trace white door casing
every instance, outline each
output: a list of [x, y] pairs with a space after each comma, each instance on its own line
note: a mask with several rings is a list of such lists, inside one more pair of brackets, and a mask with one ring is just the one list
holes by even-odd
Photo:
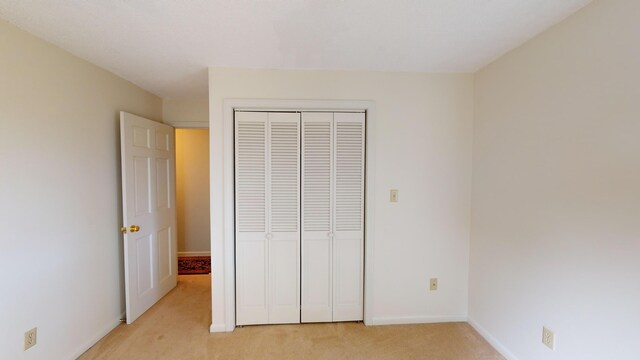
[[[175, 184], [175, 148], [174, 129], [166, 125], [124, 112], [120, 112], [123, 209], [124, 248], [126, 317], [129, 325], [172, 289], [176, 286], [177, 280]], [[137, 232], [135, 226], [140, 227]]]
[[236, 321], [238, 325], [259, 324], [296, 323], [300, 321], [299, 302], [299, 244], [300, 240], [299, 219], [299, 156], [299, 113], [236, 112], [235, 117], [236, 249]]

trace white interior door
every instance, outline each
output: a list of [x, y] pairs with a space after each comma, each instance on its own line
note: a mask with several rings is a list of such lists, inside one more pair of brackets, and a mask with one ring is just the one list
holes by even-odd
[[365, 143], [365, 113], [334, 113], [334, 132], [334, 160], [333, 183], [334, 190], [333, 233], [333, 321], [358, 321], [363, 319], [363, 283], [364, 275], [363, 271], [364, 255], [364, 209]]
[[332, 216], [333, 160], [333, 113], [303, 113], [302, 146], [302, 206], [303, 210], [302, 227], [302, 289], [301, 322], [331, 322], [333, 317], [332, 313], [333, 295], [333, 271], [332, 262], [333, 244], [331, 240], [331, 233], [333, 226]]
[[365, 113], [310, 113], [304, 112], [303, 116], [302, 207], [302, 299], [301, 320], [305, 322], [356, 321], [363, 319], [364, 202], [364, 189]]
[[172, 289], [177, 284], [177, 261], [175, 191], [175, 152], [174, 129], [169, 126], [121, 111], [121, 151], [123, 206], [123, 220], [125, 269], [126, 313], [127, 324], [130, 324]]
[[267, 139], [268, 135], [267, 126], [268, 113], [255, 112], [235, 112], [235, 200], [236, 242], [236, 325], [265, 324], [269, 323], [268, 290], [268, 246], [267, 235], [268, 231], [267, 206]]
[[236, 202], [236, 321], [237, 325], [292, 323], [300, 323], [299, 258], [300, 234], [299, 225], [299, 191], [300, 184], [299, 113], [235, 112], [235, 180]]
[[269, 323], [273, 324], [292, 323], [300, 322], [300, 201], [300, 113], [269, 113], [269, 136], [268, 153], [269, 165], [268, 198], [269, 222], [267, 238], [269, 245], [269, 292], [270, 298]]

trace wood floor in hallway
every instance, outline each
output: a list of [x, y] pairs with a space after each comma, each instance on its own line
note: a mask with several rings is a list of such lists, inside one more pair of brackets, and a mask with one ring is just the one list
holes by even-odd
[[467, 323], [427, 324], [421, 325], [365, 326], [360, 323], [249, 326], [237, 329], [231, 333], [208, 333], [211, 316], [210, 275], [185, 275], [179, 277], [178, 286], [157, 304], [145, 313], [132, 325], [120, 325], [79, 358], [83, 360], [97, 359], [329, 359], [333, 360], [382, 359], [483, 360], [504, 359]]

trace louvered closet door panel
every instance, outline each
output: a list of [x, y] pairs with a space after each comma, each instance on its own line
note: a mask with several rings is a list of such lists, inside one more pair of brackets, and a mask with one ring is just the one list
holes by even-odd
[[364, 239], [364, 188], [365, 132], [365, 113], [334, 113], [334, 127], [334, 211], [333, 215], [334, 225], [333, 254], [333, 321], [354, 321], [363, 319], [363, 261]]
[[300, 323], [300, 228], [300, 113], [269, 113], [269, 178], [268, 187], [269, 231], [268, 235], [269, 251], [269, 323], [273, 324], [282, 323]]
[[260, 324], [269, 323], [268, 276], [269, 251], [267, 238], [268, 226], [267, 193], [267, 156], [268, 118], [267, 113], [235, 112], [235, 180], [236, 262], [236, 321], [237, 325]]
[[333, 113], [308, 113], [304, 112], [303, 117], [302, 144], [302, 206], [303, 210], [302, 223], [302, 301], [301, 318], [302, 322], [332, 322], [332, 247], [330, 235], [332, 227], [332, 164], [333, 160], [332, 149], [332, 135]]

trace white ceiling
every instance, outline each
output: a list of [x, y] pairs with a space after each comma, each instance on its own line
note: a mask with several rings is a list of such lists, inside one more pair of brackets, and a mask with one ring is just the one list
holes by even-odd
[[0, 17], [78, 56], [109, 70], [158, 95], [167, 98], [205, 96], [207, 92], [207, 67], [277, 68], [292, 69], [332, 69], [431, 72], [473, 72], [581, 8], [592, 0], [258, 0], [0, 0]]

